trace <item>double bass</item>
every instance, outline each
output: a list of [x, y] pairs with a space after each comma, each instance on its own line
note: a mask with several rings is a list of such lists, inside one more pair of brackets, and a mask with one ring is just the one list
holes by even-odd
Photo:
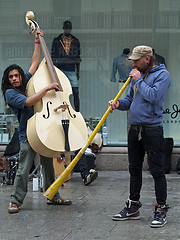
[[[54, 66], [43, 37], [39, 35], [39, 38], [44, 57], [36, 72], [29, 81], [27, 88], [27, 96], [31, 96], [53, 82], [59, 83], [60, 91], [50, 90], [39, 102], [34, 105], [34, 115], [28, 120], [27, 127], [27, 138], [32, 148], [38, 153], [43, 156], [54, 158], [60, 157], [62, 154], [67, 155], [81, 148], [87, 140], [87, 128], [83, 117], [80, 112], [76, 112], [72, 107], [69, 98], [72, 93], [71, 85], [68, 79], [64, 73]], [[31, 10], [26, 13], [26, 22], [33, 33], [39, 29], [39, 25], [34, 20], [34, 14]]]

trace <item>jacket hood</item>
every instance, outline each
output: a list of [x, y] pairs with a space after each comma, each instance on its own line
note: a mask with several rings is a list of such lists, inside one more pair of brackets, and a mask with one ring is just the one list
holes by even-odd
[[160, 70], [167, 70], [164, 64], [159, 64], [161, 65], [154, 65], [156, 66], [152, 68], [150, 72], [152, 73]]

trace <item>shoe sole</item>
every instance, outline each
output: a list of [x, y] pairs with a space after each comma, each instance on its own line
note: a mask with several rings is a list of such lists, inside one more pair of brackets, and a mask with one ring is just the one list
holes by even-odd
[[151, 224], [150, 227], [153, 228], [160, 228], [164, 226], [167, 222], [167, 219], [163, 225], [155, 225]]
[[112, 220], [115, 221], [120, 221], [133, 220], [139, 220], [140, 218], [140, 216], [136, 217], [132, 217], [122, 218], [114, 218], [113, 216]]
[[84, 184], [86, 186], [93, 182], [97, 177], [98, 176], [98, 172], [94, 172], [91, 176], [91, 177], [90, 181], [89, 181]]
[[19, 213], [20, 210], [8, 210], [8, 213], [13, 214]]

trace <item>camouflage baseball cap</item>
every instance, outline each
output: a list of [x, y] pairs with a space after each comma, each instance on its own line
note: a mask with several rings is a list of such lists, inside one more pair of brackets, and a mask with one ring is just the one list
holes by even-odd
[[141, 46], [137, 46], [133, 49], [132, 53], [129, 57], [128, 59], [133, 60], [137, 60], [141, 58], [141, 57], [148, 56], [153, 56], [153, 51], [151, 47], [142, 45]]

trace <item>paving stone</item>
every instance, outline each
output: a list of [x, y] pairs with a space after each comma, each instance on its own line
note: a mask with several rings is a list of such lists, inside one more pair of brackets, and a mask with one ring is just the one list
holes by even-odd
[[153, 210], [152, 206], [155, 202], [154, 189], [154, 183], [149, 171], [143, 171], [143, 185], [141, 193], [141, 198], [142, 206], [140, 210], [141, 216], [141, 220], [125, 221], [112, 221], [112, 216], [120, 211], [124, 206], [129, 193], [129, 173], [126, 171], [100, 171], [97, 179], [90, 186], [84, 186], [79, 173], [74, 173], [71, 180], [63, 185], [65, 186], [60, 189], [61, 196], [73, 200], [72, 206], [47, 206], [46, 199], [41, 192], [32, 192], [32, 182], [29, 182], [28, 192], [19, 214], [8, 214], [7, 210], [12, 189], [12, 186], [4, 184], [0, 186], [0, 240], [47, 240], [51, 239], [56, 240], [78, 240], [82, 239], [89, 240], [163, 240], [180, 240], [180, 232], [179, 228], [180, 216], [180, 176], [174, 172], [167, 174], [168, 192], [168, 203], [171, 207], [168, 213], [168, 222], [163, 228], [157, 229], [150, 228], [150, 224], [153, 216]]

